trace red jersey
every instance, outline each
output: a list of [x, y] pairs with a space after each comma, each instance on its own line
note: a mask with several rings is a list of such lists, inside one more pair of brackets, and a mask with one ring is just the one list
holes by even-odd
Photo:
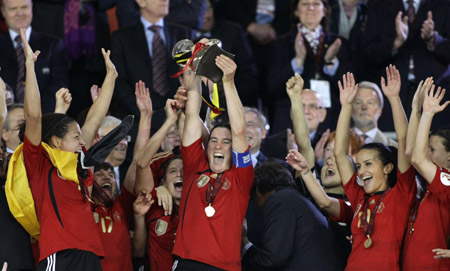
[[151, 267], [151, 270], [166, 271], [172, 270], [174, 260], [172, 255], [172, 251], [174, 246], [176, 233], [179, 221], [178, 211], [178, 207], [174, 206], [172, 215], [164, 215], [164, 209], [156, 204], [153, 204], [146, 216], [146, 223], [148, 231], [148, 245], [147, 249]]
[[[370, 236], [373, 242], [370, 248], [364, 248], [364, 243], [367, 239], [362, 228], [361, 220], [363, 207], [365, 202], [365, 192], [362, 186], [359, 186], [356, 181], [356, 173], [352, 176], [350, 180], [344, 187], [347, 197], [351, 203], [354, 215], [352, 220], [351, 229], [353, 237], [353, 244], [351, 253], [348, 261], [346, 270], [399, 270], [399, 260], [403, 237], [407, 225], [409, 212], [416, 194], [415, 172], [412, 166], [407, 171], [401, 174], [397, 171], [397, 183], [391, 190], [387, 192], [384, 198], [380, 204], [376, 216], [372, 234]], [[368, 198], [370, 213], [372, 213], [377, 201], [381, 197], [381, 193], [376, 193]], [[370, 215], [367, 215], [367, 219], [370, 220]]]
[[93, 210], [95, 222], [97, 223], [97, 226], [105, 252], [105, 257], [101, 259], [102, 271], [115, 271], [119, 270], [128, 271], [133, 271], [131, 249], [131, 242], [129, 228], [130, 223], [133, 216], [132, 212], [133, 208], [134, 196], [122, 186], [122, 193], [113, 201], [113, 205], [109, 208], [101, 205], [94, 206]]
[[440, 168], [436, 165], [436, 173], [433, 180], [420, 204], [416, 217], [416, 221], [413, 225], [414, 231], [410, 231], [409, 227], [406, 233], [402, 261], [402, 270], [450, 270], [450, 259], [444, 259], [436, 260], [431, 249], [439, 248], [448, 249], [446, 241], [450, 236], [450, 175], [448, 170]]
[[[99, 256], [104, 256], [103, 247], [95, 223], [91, 208], [91, 203], [82, 194], [79, 187], [75, 182], [66, 180], [61, 177], [57, 169], [54, 168], [45, 151], [41, 144], [37, 146], [33, 145], [25, 136], [23, 147], [23, 154], [25, 167], [36, 208], [37, 217], [40, 223], [40, 236], [39, 243], [40, 255], [39, 262], [55, 252], [70, 249], [75, 249], [89, 251]], [[84, 183], [93, 183], [93, 176], [91, 171]]]
[[179, 209], [180, 219], [173, 254], [185, 259], [194, 260], [226, 270], [241, 270], [241, 230], [248, 203], [253, 182], [254, 172], [251, 162], [249, 149], [245, 154], [244, 159], [247, 163], [245, 167], [236, 167], [233, 162], [232, 167], [223, 173], [222, 180], [222, 185], [212, 204], [216, 212], [212, 217], [207, 217], [204, 210], [207, 206], [206, 199], [206, 191], [208, 187], [208, 182], [213, 182], [216, 177], [210, 170], [203, 146], [200, 138], [189, 146], [182, 146], [181, 151], [183, 159], [183, 190]]

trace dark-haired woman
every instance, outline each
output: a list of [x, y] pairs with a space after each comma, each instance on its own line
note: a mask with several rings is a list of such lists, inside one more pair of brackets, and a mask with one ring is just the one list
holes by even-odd
[[[172, 154], [164, 156], [153, 157], [171, 128], [177, 122], [176, 105], [176, 101], [168, 99], [165, 109], [167, 118], [162, 126], [140, 151], [137, 158], [136, 191], [138, 198], [134, 205], [134, 210], [135, 232], [133, 240], [133, 256], [143, 258], [146, 250], [150, 262], [151, 270], [156, 270], [167, 271], [171, 270], [173, 263], [172, 251], [175, 239], [175, 235], [178, 225], [178, 206], [180, 202], [183, 179], [183, 166], [181, 156]], [[150, 169], [150, 164], [158, 159], [166, 160], [161, 163], [162, 178], [155, 179], [157, 175]], [[174, 204], [173, 211], [171, 205], [169, 208], [168, 203], [162, 203], [164, 197], [170, 197]], [[152, 204], [150, 193], [154, 198], [157, 193], [159, 204]], [[156, 193], [154, 187], [159, 185]]]
[[[348, 198], [351, 203], [354, 215], [351, 227], [353, 238], [353, 247], [345, 270], [399, 270], [399, 259], [403, 236], [408, 218], [409, 210], [412, 205], [416, 191], [414, 169], [410, 166], [409, 159], [405, 156], [407, 121], [398, 95], [400, 90], [400, 75], [395, 67], [391, 66], [386, 68], [387, 76], [387, 85], [383, 77], [381, 83], [383, 92], [387, 97], [392, 107], [394, 123], [398, 141], [397, 163], [393, 152], [383, 144], [373, 143], [363, 145], [356, 155], [356, 172], [347, 157], [349, 142], [348, 134], [353, 100], [358, 88], [351, 73], [343, 76], [343, 83], [339, 82], [340, 96], [342, 107], [337, 126], [334, 153], [344, 189]], [[341, 218], [345, 215], [341, 212]]]
[[[434, 115], [444, 110], [450, 101], [440, 105], [446, 91], [439, 88], [435, 93], [432, 79], [428, 78], [425, 83], [421, 82], [413, 100], [410, 126], [408, 132], [408, 140], [411, 134], [412, 144], [408, 144], [408, 153], [412, 154], [411, 161], [414, 166], [427, 182], [427, 191], [420, 196], [411, 212], [402, 253], [402, 270], [450, 270], [450, 254], [448, 248], [448, 239], [450, 235], [450, 159], [450, 129], [433, 132], [428, 139], [429, 131]], [[419, 112], [422, 105], [423, 111], [421, 118]]]
[[107, 72], [100, 96], [90, 109], [84, 126], [81, 130], [77, 122], [63, 114], [50, 114], [42, 116], [40, 96], [35, 74], [34, 63], [39, 55], [39, 51], [33, 52], [25, 37], [25, 31], [21, 28], [21, 36], [24, 47], [26, 74], [26, 86], [24, 108], [24, 113], [26, 125], [23, 147], [23, 155], [26, 172], [36, 208], [37, 217], [40, 224], [40, 235], [39, 244], [40, 254], [38, 270], [101, 270], [99, 256], [103, 256], [104, 252], [92, 213], [88, 187], [93, 184], [93, 177], [90, 171], [85, 174], [78, 174], [86, 171], [76, 166], [79, 153], [90, 147], [92, 143], [96, 132], [109, 106], [117, 74], [114, 66], [109, 58], [110, 52], [102, 51], [105, 61]]
[[302, 76], [305, 82], [305, 88], [319, 91], [330, 92], [326, 95], [320, 92], [322, 97], [329, 96], [336, 114], [326, 114], [332, 118], [326, 120], [336, 119], [339, 107], [337, 84], [339, 75], [350, 69], [350, 64], [345, 43], [336, 35], [327, 30], [330, 10], [327, 0], [298, 0], [293, 3], [293, 13], [298, 23], [296, 28], [287, 34], [279, 38], [274, 44], [270, 59], [269, 73], [267, 85], [270, 94], [269, 115], [273, 118], [268, 121], [272, 124], [271, 131], [278, 132], [287, 128], [290, 124], [290, 103], [285, 91], [285, 84], [294, 72]]

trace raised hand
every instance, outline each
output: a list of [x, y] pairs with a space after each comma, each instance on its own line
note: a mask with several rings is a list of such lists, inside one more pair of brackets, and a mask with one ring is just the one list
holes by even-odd
[[337, 57], [338, 52], [339, 53], [342, 43], [342, 42], [338, 37], [329, 47], [324, 57], [325, 62], [330, 62]]
[[62, 88], [58, 90], [55, 95], [56, 102], [55, 109], [55, 113], [59, 113], [66, 114], [70, 106], [72, 100], [72, 96], [68, 89], [66, 88]]
[[300, 153], [297, 151], [293, 150], [289, 150], [289, 152], [287, 156], [286, 157], [286, 162], [291, 166], [297, 171], [302, 172], [310, 170], [310, 167], [308, 163], [301, 153]]
[[165, 215], [170, 215], [172, 214], [173, 202], [173, 198], [172, 196], [167, 189], [163, 186], [160, 186], [156, 188], [157, 193], [158, 205], [163, 207], [164, 211], [165, 211]]
[[91, 86], [90, 91], [91, 96], [93, 104], [96, 101], [99, 95], [101, 90], [102, 89], [98, 87], [98, 86], [94, 84], [94, 85]]
[[401, 79], [400, 74], [396, 67], [392, 64], [385, 68], [387, 69], [386, 70], [387, 79], [387, 83], [386, 85], [386, 81], [382, 76], [381, 79], [381, 87], [383, 92], [386, 97], [395, 97], [399, 96], [400, 91], [401, 87]]
[[393, 51], [394, 50], [398, 50], [403, 44], [407, 39], [409, 31], [408, 21], [408, 17], [406, 16], [402, 18], [402, 14], [403, 15], [401, 11], [399, 11], [396, 17], [395, 21], [396, 37], [394, 41]]
[[118, 74], [116, 70], [115, 66], [112, 62], [110, 58], [111, 51], [110, 50], [106, 51], [104, 50], [106, 49], [102, 48], [102, 52], [105, 62], [106, 70], [107, 74], [112, 74], [116, 79], [118, 75]]
[[340, 92], [340, 99], [341, 105], [347, 105], [352, 103], [354, 98], [355, 98], [357, 90], [359, 85], [355, 83], [354, 77], [352, 73], [348, 72], [346, 73], [348, 74], [344, 74], [342, 80], [342, 84], [339, 80], [338, 84]]
[[306, 50], [306, 46], [305, 46], [303, 37], [301, 32], [300, 30], [297, 34], [295, 41], [295, 47], [294, 45], [296, 55], [295, 56], [297, 66], [303, 66], [304, 61], [306, 57], [307, 52]]
[[218, 57], [217, 55], [215, 62], [218, 68], [219, 67], [223, 72], [223, 76], [222, 80], [223, 82], [227, 82], [234, 81], [234, 77], [237, 67], [236, 63], [231, 59], [223, 55], [219, 55]]
[[144, 82], [140, 80], [139, 82], [136, 82], [135, 87], [136, 104], [140, 112], [144, 112], [150, 114], [153, 112], [152, 101], [149, 93], [149, 89], [147, 88], [146, 87]]
[[3, 93], [3, 96], [6, 89], [6, 85], [2, 78], [0, 76], [0, 91], [4, 92]]
[[428, 42], [428, 41], [432, 40], [434, 33], [434, 22], [432, 16], [432, 12], [430, 11], [428, 11], [427, 18], [424, 22], [421, 29], [421, 38], [424, 40]]
[[304, 82], [302, 77], [299, 74], [295, 73], [294, 76], [291, 77], [286, 84], [286, 89], [288, 96], [299, 95], [301, 95], [301, 93], [303, 89]]
[[152, 199], [151, 193], [144, 191], [142, 191], [137, 197], [133, 204], [133, 209], [134, 213], [139, 215], [144, 216], [149, 210], [151, 206], [154, 202]]
[[21, 38], [24, 50], [24, 53], [26, 61], [31, 61], [34, 63], [37, 59], [37, 58], [40, 53], [40, 51], [38, 50], [34, 52], [33, 51], [29, 45], [29, 44], [26, 38], [26, 30], [25, 28], [21, 28], [20, 31]]
[[176, 122], [178, 118], [177, 112], [177, 101], [172, 99], [167, 99], [165, 108], [166, 118], [174, 122]]
[[418, 87], [414, 95], [412, 103], [412, 108], [418, 111], [420, 111], [421, 107], [422, 107], [425, 94], [425, 90], [429, 90], [433, 84], [433, 82], [434, 82], [432, 77], [428, 77], [425, 81], [425, 83], [423, 80], [420, 82]]
[[438, 88], [436, 92], [434, 92], [435, 86], [436, 85], [432, 85], [430, 90], [426, 90], [426, 94], [425, 95], [423, 105], [423, 112], [433, 113], [434, 114], [443, 111], [450, 102], [450, 100], [440, 105], [440, 103], [444, 97], [446, 90], [439, 87]]
[[186, 91], [186, 89], [184, 85], [181, 85], [177, 90], [176, 95], [175, 93], [174, 98], [177, 102], [177, 107], [184, 110], [187, 98]]

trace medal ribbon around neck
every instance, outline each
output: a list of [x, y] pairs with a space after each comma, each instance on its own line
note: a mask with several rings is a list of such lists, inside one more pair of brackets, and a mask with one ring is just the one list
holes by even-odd
[[369, 208], [370, 197], [369, 193], [365, 195], [365, 201], [362, 212], [361, 222], [364, 233], [368, 238], [370, 241], [370, 236], [373, 232], [373, 231], [375, 220], [376, 215], [379, 207], [382, 201], [386, 195], [390, 188], [386, 190], [385, 190], [381, 196], [378, 200], [370, 216], [370, 219], [368, 223], [367, 220], [367, 212]]
[[210, 181], [206, 193], [206, 204], [207, 202], [208, 206], [211, 206], [215, 198], [221, 187], [222, 183], [222, 181], [223, 173], [219, 173], [217, 177], [214, 181], [214, 183], [212, 186]]

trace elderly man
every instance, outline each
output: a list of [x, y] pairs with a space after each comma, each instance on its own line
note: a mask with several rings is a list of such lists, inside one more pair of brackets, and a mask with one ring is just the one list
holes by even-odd
[[352, 105], [352, 118], [354, 122], [353, 130], [359, 135], [363, 137], [365, 143], [369, 143], [373, 142], [382, 143], [387, 146], [392, 146], [397, 147], [398, 145], [396, 141], [389, 138], [378, 129], [378, 120], [382, 112], [384, 103], [383, 100], [383, 96], [379, 87], [374, 83], [363, 81], [359, 85], [355, 98]]
[[25, 90], [25, 59], [19, 33], [20, 28], [26, 28], [26, 36], [32, 48], [41, 52], [36, 63], [36, 75], [39, 86], [42, 102], [42, 109], [44, 113], [53, 112], [55, 105], [55, 94], [58, 89], [62, 87], [67, 87], [67, 68], [64, 53], [63, 41], [52, 36], [36, 32], [30, 27], [33, 17], [31, 0], [3, 0], [1, 8], [9, 32], [0, 37], [0, 63], [0, 75], [13, 89], [16, 103], [23, 103]]

